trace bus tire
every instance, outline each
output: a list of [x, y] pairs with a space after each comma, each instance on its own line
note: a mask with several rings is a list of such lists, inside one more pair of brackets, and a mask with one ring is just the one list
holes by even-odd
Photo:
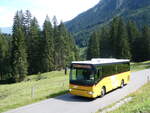
[[106, 95], [106, 91], [105, 87], [102, 87], [101, 92], [101, 97], [104, 97], [105, 93]]
[[123, 79], [121, 82], [121, 86], [119, 87], [123, 88], [125, 86], [124, 81]]

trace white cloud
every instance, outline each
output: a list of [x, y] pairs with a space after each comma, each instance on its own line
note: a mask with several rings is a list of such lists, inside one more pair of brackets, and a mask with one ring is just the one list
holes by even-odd
[[47, 14], [52, 19], [53, 16], [55, 15], [59, 21], [62, 20], [62, 21], [66, 21], [71, 19], [78, 15], [80, 13], [87, 10], [88, 9], [95, 5], [100, 0], [13, 0], [11, 5], [10, 7], [10, 3], [7, 7], [6, 5], [1, 7], [0, 5], [0, 26], [8, 26], [12, 25], [12, 23], [13, 17], [16, 11], [21, 9], [26, 10], [26, 9], [30, 10], [33, 15], [33, 16], [37, 17], [38, 20], [40, 25], [42, 25], [44, 20]]
[[3, 27], [11, 26], [13, 21], [13, 17], [15, 13], [16, 12], [11, 9], [6, 7], [0, 7], [0, 26]]

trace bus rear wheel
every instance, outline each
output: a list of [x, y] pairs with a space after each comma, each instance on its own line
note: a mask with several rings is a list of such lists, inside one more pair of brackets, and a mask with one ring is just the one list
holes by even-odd
[[104, 86], [101, 90], [101, 97], [103, 97], [106, 93], [105, 87]]
[[124, 81], [123, 79], [121, 82], [121, 86], [119, 87], [123, 88], [125, 86]]

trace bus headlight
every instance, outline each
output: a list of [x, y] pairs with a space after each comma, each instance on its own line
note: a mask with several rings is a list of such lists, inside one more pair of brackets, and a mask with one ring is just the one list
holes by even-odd
[[69, 89], [69, 91], [72, 91], [72, 89]]
[[90, 92], [92, 91], [89, 92], [87, 93], [91, 95], [94, 94], [94, 92]]

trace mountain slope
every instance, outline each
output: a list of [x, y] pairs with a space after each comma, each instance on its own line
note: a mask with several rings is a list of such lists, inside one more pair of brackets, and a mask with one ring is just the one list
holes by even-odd
[[150, 0], [101, 0], [97, 5], [90, 9], [85, 12], [82, 13], [72, 20], [65, 23], [68, 29], [75, 37], [76, 43], [81, 46], [85, 46], [87, 45], [87, 41], [91, 32], [92, 31], [96, 28], [103, 25], [108, 23], [109, 22], [114, 18], [112, 17], [120, 16], [124, 18], [126, 20], [130, 19], [135, 21], [137, 22], [139, 26], [145, 24], [146, 24], [150, 25]]

